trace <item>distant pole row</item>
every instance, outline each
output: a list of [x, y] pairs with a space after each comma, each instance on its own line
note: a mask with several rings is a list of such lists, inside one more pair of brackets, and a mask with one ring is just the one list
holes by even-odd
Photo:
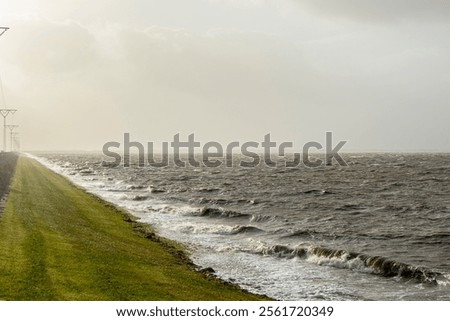
[[[9, 109], [5, 107], [4, 109], [0, 109], [0, 113], [3, 118], [4, 129], [3, 132], [3, 150], [5, 153], [7, 149], [6, 142], [6, 129], [9, 128], [10, 132], [10, 151], [14, 150], [13, 144], [13, 140], [15, 143], [17, 148], [20, 148], [20, 146], [18, 138], [18, 133], [14, 132], [14, 130], [19, 126], [17, 125], [7, 125], [6, 118], [7, 120], [7, 116], [12, 115], [18, 110], [16, 109]], [[2, 36], [9, 28], [7, 27], [0, 27], [0, 36]]]

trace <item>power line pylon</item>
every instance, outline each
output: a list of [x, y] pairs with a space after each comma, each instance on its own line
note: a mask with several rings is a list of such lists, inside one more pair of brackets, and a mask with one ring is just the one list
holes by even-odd
[[10, 113], [11, 115], [14, 114], [17, 110], [15, 109], [0, 109], [0, 114], [3, 116], [4, 120], [4, 124], [3, 147], [3, 151], [6, 152], [6, 127], [7, 129], [6, 120], [7, 117]]
[[9, 28], [10, 27], [0, 27], [0, 36], [4, 34]]
[[[6, 151], [6, 118], [9, 114], [13, 114], [18, 110], [12, 109], [0, 109], [0, 114], [3, 116], [4, 120], [4, 128], [3, 135], [4, 133], [3, 140], [3, 151], [7, 152]], [[0, 27], [0, 36], [2, 36], [8, 29], [9, 31], [9, 27]]]
[[13, 149], [13, 131], [20, 126], [16, 125], [7, 125], [7, 126], [10, 131], [10, 150], [12, 153]]
[[13, 132], [12, 135], [13, 140], [15, 148], [14, 147], [13, 151], [20, 152], [20, 139], [19, 132]]

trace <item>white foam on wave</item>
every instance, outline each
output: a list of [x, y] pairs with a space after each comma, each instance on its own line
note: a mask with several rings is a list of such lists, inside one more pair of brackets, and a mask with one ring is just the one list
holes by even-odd
[[442, 276], [442, 278], [439, 278], [436, 280], [439, 286], [441, 286], [445, 287], [450, 286], [450, 273], [443, 273]]
[[307, 252], [307, 261], [318, 265], [329, 266], [343, 269], [347, 269], [354, 270], [359, 272], [368, 273], [375, 273], [376, 271], [372, 268], [366, 266], [362, 260], [358, 258], [348, 259], [346, 254], [340, 257], [332, 257], [318, 256], [314, 254]]

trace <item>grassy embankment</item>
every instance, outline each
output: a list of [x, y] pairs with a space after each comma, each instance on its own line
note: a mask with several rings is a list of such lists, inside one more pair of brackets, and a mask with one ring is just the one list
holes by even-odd
[[6, 195], [8, 191], [8, 187], [12, 176], [13, 175], [17, 158], [17, 155], [13, 153], [8, 153], [0, 152], [0, 218], [3, 213]]
[[133, 221], [128, 214], [72, 185], [68, 180], [52, 172], [33, 160], [20, 156], [11, 185], [5, 211], [0, 220], [0, 300], [257, 300], [262, 298], [242, 291], [231, 285], [225, 284], [194, 271], [179, 245], [156, 237], [149, 228]]

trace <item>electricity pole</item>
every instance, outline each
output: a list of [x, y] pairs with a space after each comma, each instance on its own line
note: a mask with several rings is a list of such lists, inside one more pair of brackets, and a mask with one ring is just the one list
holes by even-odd
[[9, 28], [10, 27], [0, 27], [0, 36], [4, 34]]
[[16, 125], [7, 125], [8, 129], [9, 127], [10, 133], [10, 151], [13, 152], [13, 131], [18, 127], [20, 126]]
[[0, 114], [3, 116], [4, 120], [4, 128], [3, 145], [3, 151], [6, 152], [6, 129], [7, 127], [6, 122], [6, 118], [9, 114], [13, 114], [18, 110], [14, 109], [0, 109]]
[[13, 151], [17, 151], [20, 152], [20, 137], [18, 132], [13, 132], [12, 135], [14, 143], [14, 145], [15, 147]]
[[[0, 109], [0, 114], [3, 116], [4, 120], [4, 127], [3, 146], [3, 151], [6, 152], [6, 118], [10, 113], [13, 114], [17, 110], [11, 109]], [[0, 36], [2, 36], [9, 28], [7, 27], [0, 27]]]

